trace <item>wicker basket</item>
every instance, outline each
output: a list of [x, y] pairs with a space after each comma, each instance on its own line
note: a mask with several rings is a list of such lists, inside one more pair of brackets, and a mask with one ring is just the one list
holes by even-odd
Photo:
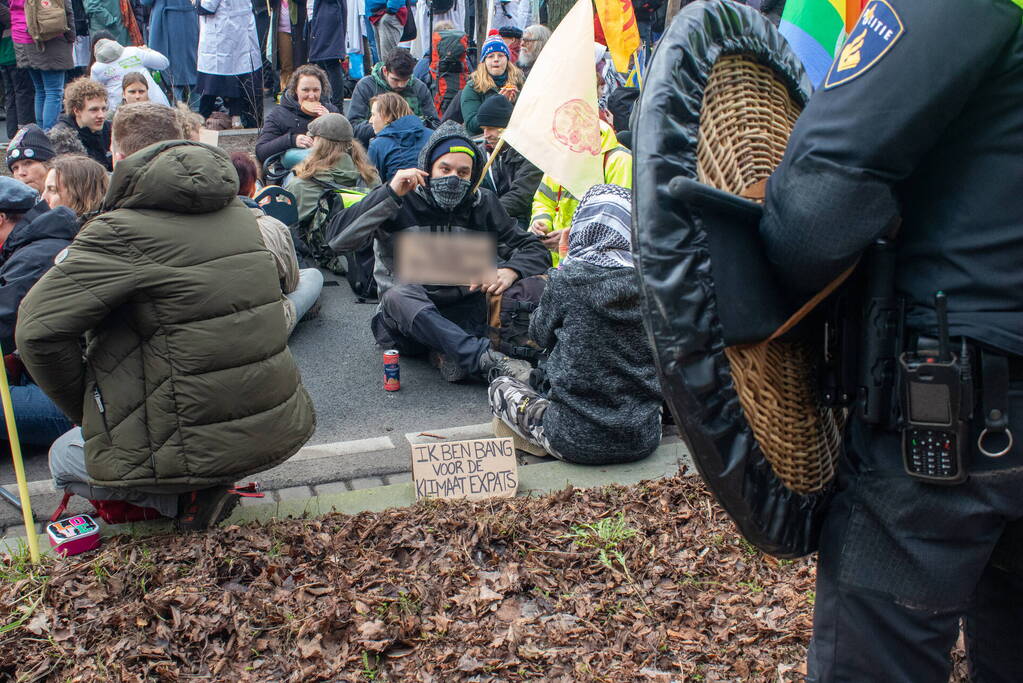
[[[734, 346], [726, 349], [735, 388], [744, 412], [763, 453], [781, 482], [789, 489], [803, 495], [822, 490], [834, 476], [841, 445], [842, 413], [822, 405], [817, 392], [815, 354], [807, 345], [774, 340], [748, 346]], [[720, 58], [713, 67], [705, 91], [700, 123], [700, 137], [697, 154], [699, 181], [716, 188], [756, 199], [763, 199], [762, 186], [782, 158], [790, 133], [799, 113], [786, 88], [769, 69], [739, 54]]]

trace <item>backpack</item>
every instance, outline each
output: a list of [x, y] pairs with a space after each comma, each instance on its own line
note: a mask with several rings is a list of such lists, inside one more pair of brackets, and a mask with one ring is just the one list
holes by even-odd
[[330, 183], [314, 178], [312, 180], [324, 188], [317, 202], [317, 206], [307, 225], [300, 228], [299, 237], [320, 265], [338, 274], [344, 274], [358, 302], [362, 303], [377, 297], [377, 286], [373, 273], [375, 266], [375, 256], [372, 244], [357, 250], [336, 254], [330, 246], [326, 234], [326, 228], [329, 221], [337, 212], [358, 202], [366, 196], [367, 190], [340, 187]]
[[488, 333], [492, 348], [512, 357], [530, 361], [535, 363], [544, 357], [543, 351], [528, 336], [530, 316], [538, 306], [547, 283], [547, 275], [539, 275], [519, 279], [514, 283], [499, 297], [489, 297]]
[[430, 73], [434, 86], [434, 103], [438, 112], [444, 112], [450, 103], [466, 85], [469, 70], [467, 60], [468, 38], [464, 32], [456, 30], [446, 30], [433, 33], [431, 50]]
[[277, 185], [266, 185], [253, 198], [266, 215], [271, 216], [290, 228], [294, 228], [298, 222], [298, 213], [297, 200], [292, 193]]
[[27, 30], [35, 43], [39, 44], [64, 34], [72, 28], [68, 25], [64, 0], [26, 0], [24, 8]]

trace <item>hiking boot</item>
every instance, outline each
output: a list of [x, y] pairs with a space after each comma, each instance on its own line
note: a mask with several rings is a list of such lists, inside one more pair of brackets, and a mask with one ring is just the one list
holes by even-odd
[[512, 358], [501, 352], [488, 349], [481, 354], [479, 361], [479, 370], [481, 375], [491, 381], [498, 376], [508, 376], [527, 384], [529, 383], [532, 366], [526, 361]]
[[220, 486], [201, 490], [183, 493], [179, 497], [179, 510], [176, 520], [176, 526], [181, 531], [198, 531], [217, 524], [227, 518], [230, 513], [238, 502], [239, 496], [226, 486]]
[[429, 355], [429, 361], [431, 365], [439, 370], [442, 378], [449, 382], [459, 382], [468, 378], [469, 373], [446, 355], [432, 350]]

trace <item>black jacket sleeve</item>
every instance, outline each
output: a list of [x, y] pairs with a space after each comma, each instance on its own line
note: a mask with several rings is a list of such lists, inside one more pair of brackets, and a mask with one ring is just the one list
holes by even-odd
[[420, 106], [420, 117], [426, 127], [432, 130], [438, 128], [440, 121], [429, 86], [417, 79], [413, 81]]
[[372, 76], [368, 76], [358, 82], [350, 99], [346, 116], [355, 130], [356, 137], [361, 138], [365, 132], [365, 128], [369, 127], [370, 137], [375, 136], [368, 121], [370, 114], [369, 101], [373, 95], [374, 89], [372, 83], [367, 81]]
[[283, 125], [282, 117], [274, 115], [275, 111], [271, 111], [265, 119], [263, 127], [257, 139], [255, 146], [256, 157], [261, 163], [273, 155], [287, 150], [295, 146], [295, 136], [288, 128]]
[[[797, 122], [783, 160], [769, 181], [764, 214], [760, 228], [769, 257], [781, 278], [796, 292], [818, 292], [848, 266], [877, 238], [885, 234], [900, 213], [897, 186], [914, 172], [924, 155], [936, 144], [949, 122], [953, 121], [1020, 27], [1020, 10], [1007, 1], [971, 0], [889, 0], [904, 25], [904, 32], [879, 58], [853, 78], [829, 86], [827, 78]], [[866, 28], [859, 24], [852, 30], [850, 41]], [[934, 50], [956, 58], [948, 60], [939, 59]]]
[[485, 226], [497, 235], [498, 249], [498, 268], [512, 268], [523, 278], [544, 273], [552, 266], [551, 254], [536, 236], [519, 227], [515, 219], [510, 217], [491, 190], [480, 189], [481, 197], [480, 210], [482, 214], [478, 224]]
[[331, 248], [337, 253], [341, 253], [361, 248], [369, 244], [378, 230], [382, 229], [385, 224], [394, 219], [402, 205], [403, 200], [394, 193], [389, 184], [382, 184], [356, 203], [337, 212], [328, 222], [325, 232], [325, 236]]
[[510, 150], [504, 154], [514, 155], [505, 160], [511, 175], [511, 189], [500, 196], [500, 201], [509, 215], [516, 217], [525, 216], [527, 221], [531, 217], [533, 197], [543, 176], [543, 172], [529, 161], [513, 150]]
[[63, 240], [47, 239], [33, 242], [17, 250], [0, 269], [0, 343], [4, 353], [9, 353], [15, 349], [14, 339], [18, 308], [23, 298], [32, 287], [52, 266], [55, 255], [69, 243]]

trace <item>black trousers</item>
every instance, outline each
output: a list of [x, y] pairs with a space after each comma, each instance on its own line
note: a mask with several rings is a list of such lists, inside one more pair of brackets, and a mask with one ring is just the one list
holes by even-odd
[[34, 103], [34, 97], [35, 91], [31, 78], [26, 70], [11, 65], [0, 67], [0, 79], [3, 83], [3, 88], [5, 95], [6, 117], [6, 130], [8, 139], [12, 139], [16, 133], [19, 127], [35, 122]]
[[331, 102], [341, 110], [343, 109], [343, 102], [345, 95], [345, 75], [340, 60], [334, 59], [315, 62], [315, 64], [323, 68], [327, 75], [332, 91]]
[[[969, 450], [970, 479], [962, 485], [943, 487], [914, 481], [902, 472], [900, 435], [856, 422], [851, 425], [837, 494], [824, 527], [819, 555], [813, 638], [808, 658], [808, 681], [820, 683], [883, 681], [894, 683], [947, 683], [951, 669], [950, 651], [957, 639], [961, 618], [964, 622], [973, 683], [1023, 681], [1023, 447], [1017, 442], [1010, 453], [995, 461], [974, 451], [980, 425], [974, 427]], [[1010, 395], [1010, 421], [1013, 434], [1023, 438], [1023, 384], [1013, 383]]]

